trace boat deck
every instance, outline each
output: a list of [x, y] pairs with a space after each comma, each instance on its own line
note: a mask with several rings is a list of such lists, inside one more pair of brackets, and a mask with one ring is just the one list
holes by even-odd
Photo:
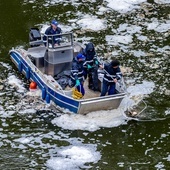
[[[98, 97], [100, 96], [100, 92], [99, 91], [95, 91], [88, 88], [88, 78], [87, 78], [84, 83], [85, 95], [84, 94], [83, 99], [86, 99]], [[42, 67], [40, 68], [39, 69], [43, 74], [44, 72], [44, 67]], [[71, 89], [68, 85], [65, 90], [68, 91], [72, 89], [72, 87]]]
[[[88, 88], [88, 79], [86, 79], [84, 83], [85, 95], [84, 94], [83, 99], [86, 99], [98, 97], [100, 96], [100, 92], [99, 91], [95, 91]], [[72, 87], [71, 89], [68, 85], [65, 90], [69, 90], [68, 91], [72, 89]]]
[[95, 91], [88, 88], [88, 79], [86, 79], [85, 83], [84, 81], [85, 94], [83, 98], [86, 99], [90, 98], [99, 97], [100, 96], [100, 92], [99, 91]]

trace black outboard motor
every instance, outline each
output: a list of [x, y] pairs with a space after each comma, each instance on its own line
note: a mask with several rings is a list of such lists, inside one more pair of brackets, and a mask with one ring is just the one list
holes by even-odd
[[43, 40], [42, 40], [40, 32], [38, 28], [32, 28], [30, 29], [29, 38], [30, 46], [33, 47], [38, 46], [43, 44]]

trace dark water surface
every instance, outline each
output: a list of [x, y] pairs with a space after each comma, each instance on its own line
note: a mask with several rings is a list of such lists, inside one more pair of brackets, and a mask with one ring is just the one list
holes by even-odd
[[[64, 170], [83, 169], [94, 169], [107, 170], [124, 169], [128, 170], [137, 169], [157, 169], [161, 170], [170, 169], [170, 63], [170, 16], [169, 12], [170, 8], [170, 0], [149, 0], [129, 1], [126, 4], [124, 0], [115, 1], [114, 6], [111, 1], [79, 1], [74, 0], [70, 1], [58, 0], [31, 0], [1, 0], [0, 5], [0, 72], [0, 169], [6, 170], [11, 169], [60, 169]], [[64, 115], [54, 106], [47, 106], [38, 96], [34, 97], [28, 94], [28, 83], [24, 77], [20, 75], [10, 60], [8, 52], [12, 47], [21, 46], [28, 46], [28, 35], [30, 27], [39, 26], [43, 26], [55, 17], [64, 31], [73, 31], [75, 40], [84, 43], [91, 41], [96, 45], [96, 49], [99, 55], [107, 59], [117, 57], [121, 62], [123, 66], [128, 68], [134, 71], [125, 71], [125, 79], [127, 82], [128, 92], [133, 96], [143, 95], [147, 107], [141, 114], [138, 120], [130, 120], [118, 114], [121, 110], [115, 110], [96, 114], [90, 114], [90, 116]], [[129, 100], [126, 99], [123, 104], [128, 104]]]

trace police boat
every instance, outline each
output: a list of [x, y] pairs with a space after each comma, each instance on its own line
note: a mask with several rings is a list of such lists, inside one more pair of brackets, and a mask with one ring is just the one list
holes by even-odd
[[[100, 92], [94, 91], [89, 89], [87, 83], [88, 80], [85, 80], [84, 86], [85, 90], [85, 95], [83, 96], [74, 88], [67, 87], [67, 81], [69, 81], [70, 72], [73, 58], [80, 52], [83, 50], [83, 46], [79, 43], [73, 41], [73, 33], [71, 32], [60, 34], [60, 44], [56, 46], [53, 42], [53, 37], [58, 35], [51, 35], [46, 39], [51, 41], [47, 41], [47, 45], [45, 46], [42, 39], [42, 35], [38, 28], [31, 28], [29, 34], [29, 48], [25, 50], [24, 48], [19, 47], [13, 48], [9, 51], [10, 57], [12, 61], [16, 66], [21, 73], [25, 75], [26, 79], [35, 82], [42, 93], [42, 99], [48, 103], [52, 102], [56, 104], [59, 108], [63, 108], [67, 109], [72, 113], [82, 114], [86, 114], [90, 112], [104, 110], [109, 110], [118, 108], [122, 100], [126, 96], [125, 88], [123, 80], [119, 80], [119, 85], [116, 85], [117, 94], [112, 95], [108, 95], [100, 97]], [[102, 85], [103, 75], [104, 75], [102, 70], [98, 69], [97, 73], [98, 79], [98, 84], [101, 90]]]

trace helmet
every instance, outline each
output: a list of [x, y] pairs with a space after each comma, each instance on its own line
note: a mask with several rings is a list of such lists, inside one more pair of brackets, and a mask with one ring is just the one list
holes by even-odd
[[85, 60], [85, 56], [83, 54], [79, 53], [77, 56], [77, 59], [80, 59]]
[[56, 20], [52, 20], [51, 24], [52, 24], [56, 26], [58, 25], [58, 22]]

